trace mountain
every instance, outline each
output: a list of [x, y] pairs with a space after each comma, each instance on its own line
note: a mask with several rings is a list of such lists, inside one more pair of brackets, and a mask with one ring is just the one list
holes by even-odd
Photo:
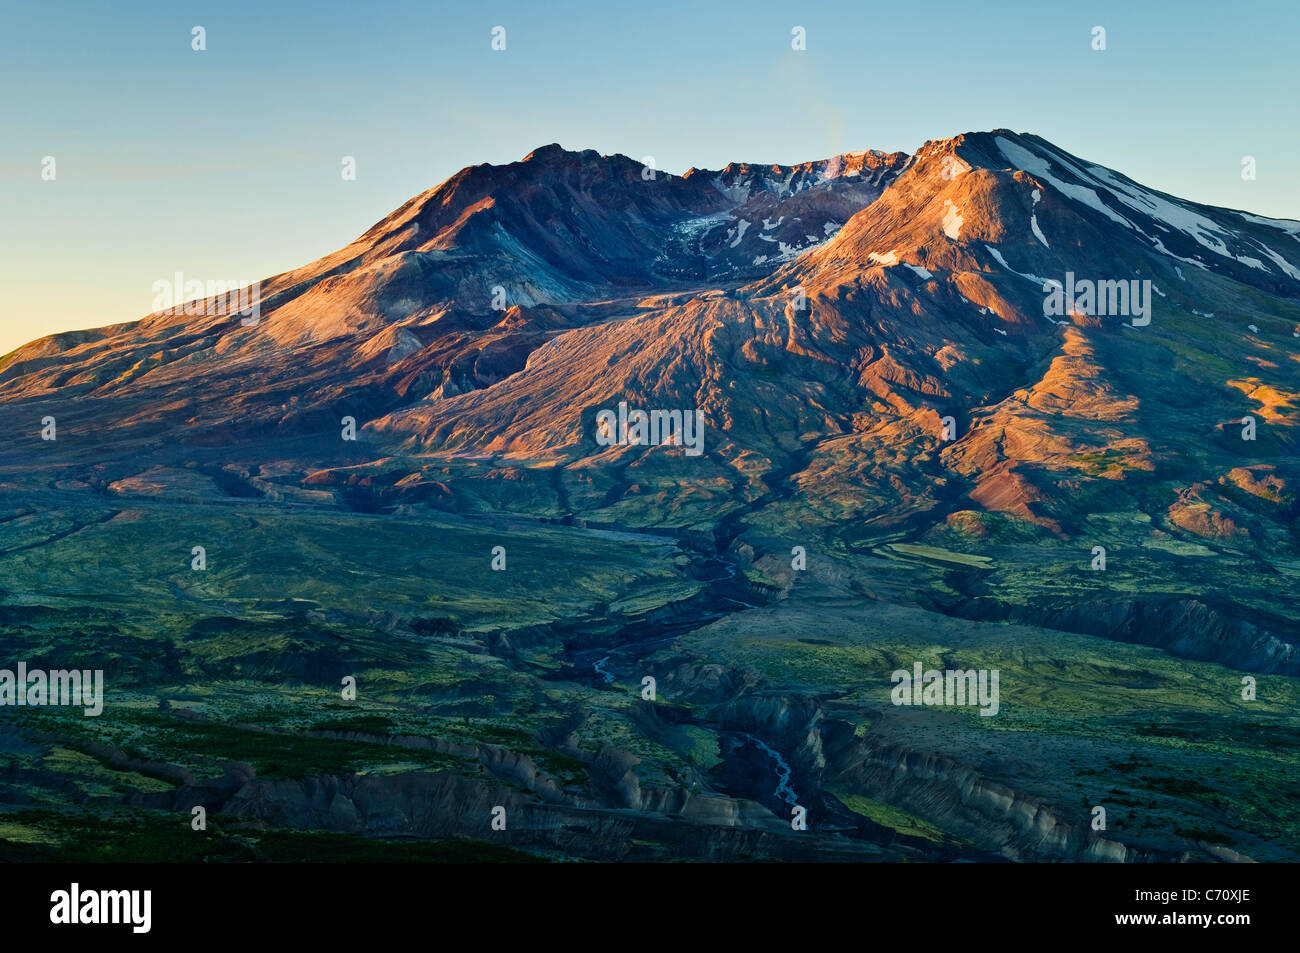
[[[95, 575], [40, 558], [70, 540], [104, 539], [99, 569], [174, 613], [202, 615], [169, 651], [180, 671], [278, 684], [293, 656], [293, 677], [315, 685], [357, 665], [402, 670], [384, 635], [352, 645], [348, 625], [409, 638], [435, 636], [468, 687], [451, 687], [436, 673], [401, 690], [434, 695], [439, 718], [513, 719], [512, 705], [549, 714], [521, 724], [538, 762], [586, 764], [583, 794], [548, 788], [542, 800], [678, 817], [694, 784], [789, 812], [751, 780], [771, 749], [829, 824], [878, 824], [885, 803], [947, 831], [939, 841], [1017, 858], [1138, 859], [1276, 852], [1262, 800], [1235, 821], [1230, 842], [1186, 833], [1207, 822], [1194, 795], [1158, 831], [1100, 840], [1062, 806], [1086, 781], [1041, 777], [1018, 737], [861, 700], [914, 658], [999, 658], [1013, 722], [1053, 760], [1113, 779], [1129, 742], [1159, 778], [1179, 770], [1169, 738], [1212, 737], [1198, 753], [1219, 797], [1248, 797], [1248, 777], [1224, 753], [1245, 751], [1252, 770], [1275, 770], [1264, 726], [1282, 718], [1300, 670], [1297, 426], [1300, 422], [1300, 223], [1201, 205], [1147, 188], [1031, 135], [995, 130], [929, 142], [912, 155], [862, 151], [792, 166], [736, 164], [674, 176], [618, 156], [543, 146], [515, 164], [471, 166], [402, 206], [340, 252], [260, 283], [255, 325], [228, 314], [154, 313], [136, 322], [35, 340], [0, 360], [0, 422], [14, 437], [0, 451], [0, 483], [10, 500], [11, 606], [49, 606], [33, 579], [60, 578], [60, 606], [96, 591]], [[202, 587], [141, 557], [132, 568], [105, 568], [155, 515], [206, 527], [225, 506], [247, 522], [210, 524], [216, 552], [274, 530], [274, 541]], [[617, 731], [587, 710], [644, 669], [685, 709], [616, 711]], [[635, 410], [673, 412], [698, 428], [646, 444], [613, 441]], [[1056, 834], [954, 795], [965, 784], [1043, 811]], [[534, 556], [506, 574], [465, 570], [507, 535]], [[1244, 672], [1280, 686], [1258, 715], [1231, 701]], [[296, 790], [276, 788], [253, 799], [315, 824]], [[569, 707], [547, 693], [557, 679], [591, 691]], [[291, 650], [256, 627], [271, 620], [297, 633]], [[764, 827], [763, 850], [785, 857], [800, 851]], [[436, 570], [418, 559], [439, 538], [452, 540]], [[924, 791], [903, 783], [920, 759], [929, 767]], [[701, 851], [746, 850], [721, 835]], [[701, 731], [722, 747], [699, 761]], [[40, 439], [44, 417], [57, 419], [57, 440]], [[258, 559], [282, 573], [269, 589]], [[750, 808], [727, 805], [728, 829]], [[225, 648], [202, 655], [218, 628]], [[1300, 831], [1294, 810], [1276, 825]]]
[[[61, 440], [41, 450], [58, 479], [100, 488], [160, 468], [208, 467], [220, 479], [248, 480], [268, 441], [294, 449], [261, 491], [297, 493], [366, 485], [371, 507], [426, 503], [454, 511], [501, 509], [620, 525], [701, 530], [721, 537], [793, 522], [828, 538], [846, 526], [872, 525], [931, 536], [983, 539], [994, 516], [1050, 540], [1085, 540], [1099, 509], [1149, 516], [1153, 530], [1196, 545], [1296, 553], [1295, 486], [1285, 462], [1296, 453], [1300, 276], [1300, 224], [1179, 201], [1032, 137], [1001, 130], [928, 143], [912, 156], [864, 151], [795, 166], [744, 165], [671, 177], [626, 158], [545, 146], [510, 166], [472, 166], [396, 210], [339, 253], [261, 283], [259, 324], [162, 312], [132, 324], [48, 337], [9, 354], [0, 373], [0, 407], [19, 433], [48, 413], [61, 420]], [[619, 406], [699, 411], [704, 423], [704, 454], [691, 458], [668, 446], [600, 446], [595, 414]], [[1053, 285], [1120, 282], [1135, 315], [1106, 316], [1103, 307], [1046, 308]], [[1300, 671], [1292, 635], [1265, 653]], [[361, 441], [339, 447], [341, 417], [358, 420]], [[1255, 418], [1254, 441], [1240, 439], [1245, 416]], [[94, 446], [93, 473], [79, 450]], [[957, 439], [942, 439], [947, 417]]]

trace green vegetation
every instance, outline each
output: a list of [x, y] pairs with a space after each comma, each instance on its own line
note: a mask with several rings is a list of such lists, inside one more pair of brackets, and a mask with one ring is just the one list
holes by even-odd
[[113, 862], [250, 862], [368, 863], [373, 862], [430, 863], [538, 862], [540, 858], [508, 846], [464, 840], [382, 840], [322, 831], [256, 830], [238, 825], [233, 818], [210, 818], [207, 831], [192, 831], [189, 818], [146, 811], [108, 816], [22, 811], [0, 817], [0, 859], [8, 861]]
[[828, 789], [827, 793], [833, 795], [851, 811], [876, 823], [908, 836], [920, 837], [939, 843], [957, 843], [959, 842], [937, 827], [899, 808], [866, 797], [835, 789]]

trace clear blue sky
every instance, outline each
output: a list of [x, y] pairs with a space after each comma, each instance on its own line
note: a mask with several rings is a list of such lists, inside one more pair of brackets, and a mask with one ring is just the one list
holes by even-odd
[[[46, 3], [0, 0], [0, 353], [48, 332], [132, 320], [151, 310], [154, 282], [174, 275], [257, 280], [342, 247], [408, 198], [472, 163], [513, 161], [545, 142], [655, 159], [672, 173], [732, 161], [791, 162], [865, 148], [911, 151], [928, 139], [1003, 126], [1039, 134], [1070, 150], [1179, 197], [1300, 219], [1299, 4], [1294, 0], [1065, 3], [947, 0], [915, 4], [873, 2], [439, 3], [370, 2]], [[1256, 156], [1258, 180], [1241, 181], [1241, 156]], [[494, 25], [507, 27], [507, 51], [490, 50]], [[807, 51], [790, 50], [794, 25], [807, 28]], [[206, 27], [207, 51], [190, 50], [194, 25]], [[1107, 51], [1091, 50], [1091, 29], [1107, 28]], [[357, 181], [340, 178], [344, 155], [357, 158]], [[41, 160], [55, 156], [57, 180], [41, 181]]]

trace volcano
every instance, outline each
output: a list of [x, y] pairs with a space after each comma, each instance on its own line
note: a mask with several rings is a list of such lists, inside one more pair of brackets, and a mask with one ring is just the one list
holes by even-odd
[[[1044, 699], [1055, 690], [1078, 719], [1101, 717], [1089, 700], [1113, 692], [1172, 692], [1178, 670], [1200, 685], [1274, 676], [1291, 698], [1300, 667], [1297, 427], [1300, 423], [1300, 223], [1197, 204], [1146, 187], [1034, 136], [1001, 129], [928, 142], [913, 154], [860, 151], [791, 166], [741, 163], [674, 176], [624, 157], [546, 145], [508, 166], [472, 165], [394, 211], [341, 251], [257, 285], [257, 322], [211, 308], [162, 310], [132, 323], [43, 337], [0, 359], [0, 482], [9, 498], [6, 612], [34, 632], [33, 607], [71, 607], [104, 589], [93, 567], [50, 582], [70, 540], [103, 537], [115, 585], [150, 592], [154, 612], [198, 613], [167, 653], [170, 668], [137, 673], [141, 690], [200, 676], [314, 684], [357, 666], [402, 668], [395, 649], [321, 642], [311, 625], [353, 625], [505, 660], [515, 679], [589, 680], [591, 692], [654, 671], [663, 692], [709, 713], [700, 723], [620, 710], [621, 724], [645, 743], [622, 749], [569, 704], [522, 728], [538, 762], [585, 764], [584, 794], [532, 787], [542, 802], [680, 816], [691, 784], [784, 810], [784, 802], [684, 757], [700, 730], [725, 734], [736, 759], [781, 752], [783, 790], [816, 791], [821, 818], [870, 826], [861, 796], [902, 807], [977, 849], [1018, 858], [1131, 859], [1226, 856], [1223, 842], [1197, 836], [1196, 797], [1160, 832], [1098, 839], [1059, 805], [1077, 789], [1035, 778], [1020, 747], [973, 764], [948, 723], [888, 706], [889, 670], [1004, 651], [1001, 715], [1052, 739], [1049, 757], [1111, 764], [1107, 741], [1077, 742]], [[423, 519], [456, 539], [466, 526], [569, 535], [487, 569], [488, 537], [448, 559], [483, 559], [484, 573], [452, 583], [421, 563], [435, 595], [339, 594], [350, 572], [416, 572], [382, 535]], [[162, 511], [175, 526], [226, 511], [249, 519], [167, 542], [183, 555], [196, 535], [217, 567], [267, 520], [306, 548], [272, 547], [281, 592], [245, 584], [263, 571], [246, 551], [216, 589], [132, 546]], [[1149, 705], [1124, 695], [1125, 728], [1158, 764], [1202, 702]], [[544, 575], [589, 546], [613, 567], [620, 537], [636, 548], [632, 565], [573, 585], [574, 604], [543, 610]], [[1058, 834], [952, 798], [958, 785], [1004, 788], [1052, 813]], [[1226, 700], [1202, 711], [1218, 744], [1256, 744], [1259, 724]], [[450, 719], [469, 696], [506, 698], [500, 669], [475, 669], [467, 688], [428, 687]], [[285, 788], [229, 803], [250, 812], [283, 797], [275, 823], [321, 822]], [[1239, 817], [1231, 851], [1277, 856], [1271, 833]], [[866, 740], [847, 708], [866, 684], [884, 700]], [[485, 597], [510, 572], [530, 573], [508, 611]], [[302, 627], [293, 648], [252, 633], [269, 618]], [[193, 659], [214, 623], [238, 647]], [[925, 791], [900, 787], [913, 757], [930, 758]], [[356, 536], [323, 532], [318, 520], [357, 520]], [[623, 634], [596, 653], [596, 619]], [[105, 651], [125, 665], [139, 650], [112, 639]], [[990, 728], [976, 723], [959, 732], [982, 751]], [[745, 811], [728, 801], [726, 829], [746, 829]], [[541, 681], [526, 691], [530, 705], [551, 706]], [[681, 548], [673, 563], [651, 555], [665, 541]], [[463, 717], [506, 717], [485, 701]], [[1223, 761], [1220, 793], [1240, 790]], [[887, 641], [898, 630], [915, 634], [907, 649]], [[772, 831], [762, 850], [791, 854]]]
[[[891, 524], [912, 530], [995, 512], [1058, 536], [1080, 534], [1096, 503], [1131, 499], [1169, 531], [1217, 543], [1292, 547], [1293, 488], [1284, 462], [1296, 452], [1300, 224], [1179, 201], [1029, 136], [998, 130], [927, 143], [913, 155], [858, 152], [794, 166], [736, 164], [674, 177], [622, 157], [545, 146], [510, 166], [472, 166], [401, 207], [340, 252], [261, 283], [255, 327], [221, 314], [162, 312], [122, 326], [45, 337], [6, 356], [0, 375], [0, 412], [9, 419], [19, 480], [34, 458], [62, 479], [91, 483], [131, 479], [148, 469], [212, 464], [243, 480], [271, 446], [296, 448], [273, 484], [328, 488], [383, 472], [380, 506], [427, 502], [455, 510], [512, 505], [470, 474], [504, 473], [529, 486], [526, 506], [557, 517], [712, 531], [728, 516], [789, 508], [806, 527]], [[710, 453], [692, 462], [668, 446], [602, 445], [595, 417], [620, 404], [698, 412], [709, 431]], [[60, 440], [42, 445], [33, 425], [48, 414], [60, 421]], [[341, 418], [358, 421], [360, 441], [340, 444]], [[100, 476], [77, 470], [92, 454]]]

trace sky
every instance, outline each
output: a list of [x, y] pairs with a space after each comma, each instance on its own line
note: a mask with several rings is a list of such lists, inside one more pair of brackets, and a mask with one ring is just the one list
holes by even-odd
[[[153, 310], [154, 283], [174, 276], [255, 281], [306, 263], [344, 246], [411, 197], [471, 164], [513, 162], [544, 143], [625, 154], [675, 173], [737, 161], [790, 163], [868, 148], [911, 152], [927, 140], [1000, 127], [1039, 134], [1070, 152], [1185, 199], [1300, 220], [1299, 4], [1292, 0], [1049, 3], [1039, 2], [809, 2], [501, 3], [375, 2], [64, 3], [0, 0], [0, 355], [47, 333], [135, 320]], [[1241, 178], [1244, 156], [1255, 157], [1256, 179]], [[791, 49], [795, 26], [805, 28], [806, 50]], [[206, 50], [193, 50], [193, 27], [204, 27]], [[505, 50], [491, 49], [496, 26], [505, 27]], [[345, 155], [355, 158], [355, 180], [341, 175]], [[1093, 50], [1096, 26], [1105, 28], [1105, 50]]]

